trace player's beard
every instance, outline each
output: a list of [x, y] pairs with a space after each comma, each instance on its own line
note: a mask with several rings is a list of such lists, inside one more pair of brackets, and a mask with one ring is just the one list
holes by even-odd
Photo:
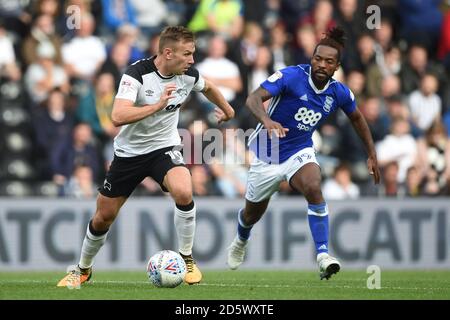
[[331, 78], [331, 76], [326, 73], [320, 74], [319, 73], [320, 77], [318, 79], [316, 71], [314, 74], [313, 72], [313, 77], [312, 77], [315, 83], [321, 86], [325, 85]]

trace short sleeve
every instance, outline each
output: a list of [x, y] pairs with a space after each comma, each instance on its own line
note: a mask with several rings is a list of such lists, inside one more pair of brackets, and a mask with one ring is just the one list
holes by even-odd
[[195, 91], [199, 92], [203, 90], [205, 86], [205, 82], [204, 78], [200, 75], [199, 75], [198, 79], [194, 86], [192, 90]]
[[117, 94], [116, 93], [116, 98], [130, 100], [134, 102], [136, 102], [137, 96], [139, 91], [142, 86], [142, 85], [139, 81], [132, 77], [126, 74], [124, 74], [121, 79]]
[[273, 96], [277, 96], [282, 93], [285, 89], [286, 85], [286, 74], [285, 70], [287, 69], [283, 69], [278, 71], [277, 71], [269, 77], [263, 82], [261, 83], [261, 87], [265, 89]]
[[342, 86], [340, 91], [340, 103], [339, 107], [348, 115], [352, 113], [352, 112], [356, 110], [356, 104], [355, 97], [353, 93], [350, 89], [345, 86]]

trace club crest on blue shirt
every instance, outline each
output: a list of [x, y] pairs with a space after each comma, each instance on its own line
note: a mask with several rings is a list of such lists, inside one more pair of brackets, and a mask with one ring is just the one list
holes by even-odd
[[325, 101], [323, 106], [323, 110], [328, 113], [330, 112], [333, 102], [334, 101], [332, 97], [328, 96], [326, 96]]

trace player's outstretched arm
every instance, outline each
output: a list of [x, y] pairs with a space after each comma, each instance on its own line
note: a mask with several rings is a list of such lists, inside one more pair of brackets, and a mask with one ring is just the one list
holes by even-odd
[[111, 116], [112, 122], [116, 127], [136, 122], [145, 118], [161, 110], [166, 107], [170, 99], [175, 98], [172, 96], [172, 92], [177, 89], [175, 84], [168, 84], [165, 88], [161, 95], [160, 100], [156, 104], [146, 105], [139, 107], [135, 107], [134, 102], [130, 100], [126, 99], [116, 98], [114, 102]]
[[210, 101], [220, 108], [220, 111], [216, 109], [216, 116], [219, 124], [224, 121], [227, 121], [235, 117], [235, 111], [224, 97], [217, 87], [210, 81], [205, 79], [205, 85], [202, 91], [203, 95]]
[[246, 107], [249, 108], [258, 121], [262, 123], [265, 128], [268, 132], [269, 138], [272, 138], [272, 134], [278, 137], [285, 137], [289, 129], [284, 127], [279, 123], [272, 120], [269, 116], [264, 108], [263, 103], [272, 97], [268, 91], [261, 87], [260, 87], [250, 94], [246, 101]]
[[366, 121], [361, 113], [359, 109], [355, 109], [352, 113], [348, 115], [352, 125], [365, 145], [368, 156], [367, 164], [369, 172], [373, 177], [376, 185], [380, 182], [380, 171], [378, 165], [376, 152], [373, 141], [371, 133]]

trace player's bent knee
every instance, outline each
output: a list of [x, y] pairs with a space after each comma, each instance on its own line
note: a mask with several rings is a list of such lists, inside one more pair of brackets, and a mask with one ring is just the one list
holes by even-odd
[[315, 182], [309, 183], [304, 187], [304, 189], [303, 191], [305, 198], [306, 196], [307, 200], [313, 200], [317, 199], [322, 198], [321, 186], [320, 181]]
[[193, 200], [192, 192], [191, 192], [188, 190], [176, 190], [172, 192], [172, 196], [177, 204], [180, 205], [189, 205]]
[[93, 218], [93, 225], [94, 229], [100, 231], [108, 229], [112, 224], [114, 222], [116, 215], [117, 217], [117, 212], [114, 211], [116, 210], [97, 210], [97, 211]]

